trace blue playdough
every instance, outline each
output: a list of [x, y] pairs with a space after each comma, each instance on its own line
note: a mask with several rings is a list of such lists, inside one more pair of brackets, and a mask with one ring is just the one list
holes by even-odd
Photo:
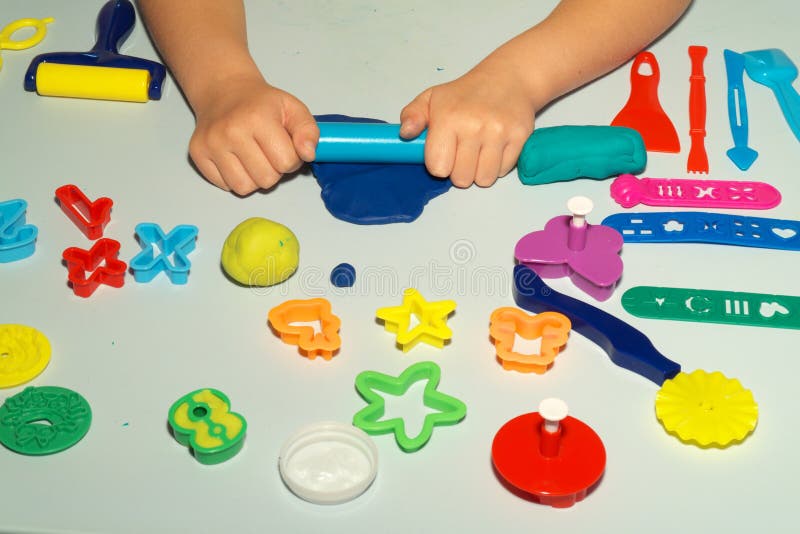
[[[420, 216], [428, 201], [446, 192], [452, 185], [449, 179], [436, 178], [428, 173], [423, 164], [311, 163], [311, 169], [322, 189], [321, 195], [326, 207], [332, 215], [339, 219], [356, 224], [384, 224], [413, 221]], [[357, 118], [341, 115], [323, 115], [315, 117], [318, 122], [366, 122], [381, 123], [385, 121], [366, 118]]]
[[331, 271], [330, 279], [332, 284], [337, 287], [351, 287], [355, 284], [356, 273], [355, 269], [350, 263], [340, 263]]

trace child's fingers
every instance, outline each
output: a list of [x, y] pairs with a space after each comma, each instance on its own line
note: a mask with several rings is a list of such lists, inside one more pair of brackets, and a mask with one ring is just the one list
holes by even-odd
[[257, 136], [257, 140], [272, 168], [277, 172], [279, 176], [285, 174], [295, 171], [302, 165], [302, 161], [296, 152], [291, 138], [286, 130], [282, 129], [278, 129], [265, 133], [261, 133]]
[[281, 173], [277, 172], [270, 163], [261, 145], [255, 139], [245, 144], [237, 151], [236, 155], [240, 161], [244, 169], [254, 183], [259, 187], [263, 189], [269, 189], [280, 179]]
[[429, 130], [425, 143], [424, 154], [425, 164], [428, 171], [431, 175], [442, 178], [445, 178], [451, 175], [455, 161], [457, 140], [455, 132], [449, 129], [442, 129], [434, 128]]
[[481, 146], [479, 142], [475, 139], [469, 138], [458, 138], [454, 165], [450, 177], [452, 183], [458, 187], [463, 188], [469, 187], [474, 182], [476, 173]]
[[500, 173], [501, 164], [503, 155], [503, 144], [495, 143], [490, 144], [485, 144], [481, 146], [474, 181], [479, 187], [488, 187], [495, 183]]
[[319, 128], [312, 116], [311, 121], [304, 121], [289, 131], [296, 152], [301, 159], [306, 162], [312, 162], [315, 158], [315, 153], [319, 138]]
[[212, 160], [208, 158], [193, 158], [195, 165], [202, 175], [212, 184], [226, 191], [230, 191], [230, 189], [223, 179], [219, 170]]
[[428, 123], [429, 117], [429, 107], [432, 90], [429, 88], [420, 94], [401, 111], [400, 118], [401, 123], [400, 130], [400, 136], [404, 138], [409, 139], [416, 137], [424, 130]]
[[230, 188], [235, 193], [242, 196], [247, 195], [259, 188], [246, 171], [243, 165], [237, 156], [231, 152], [222, 152], [214, 159], [214, 163], [220, 171], [224, 181]]
[[511, 141], [505, 145], [502, 155], [499, 176], [504, 176], [510, 172], [516, 165], [524, 142], [516, 141]]

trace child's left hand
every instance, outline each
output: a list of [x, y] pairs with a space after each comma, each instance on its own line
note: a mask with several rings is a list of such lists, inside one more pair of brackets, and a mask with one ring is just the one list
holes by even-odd
[[483, 187], [493, 185], [498, 177], [506, 175], [515, 165], [522, 147], [533, 131], [535, 110], [531, 95], [522, 82], [513, 75], [485, 65], [479, 66], [456, 80], [429, 88], [418, 96], [402, 110], [400, 135], [405, 138], [417, 137], [427, 126], [428, 130], [425, 146], [425, 165], [432, 175], [444, 178], [449, 176], [454, 185], [465, 189], [473, 183]]

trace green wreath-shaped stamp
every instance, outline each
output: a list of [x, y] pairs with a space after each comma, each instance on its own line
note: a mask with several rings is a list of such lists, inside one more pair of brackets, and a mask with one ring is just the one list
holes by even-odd
[[46, 455], [60, 452], [73, 446], [83, 438], [90, 428], [92, 417], [91, 409], [87, 401], [78, 393], [69, 389], [54, 386], [30, 387], [7, 399], [0, 408], [0, 443], [12, 451], [27, 455]]
[[207, 465], [221, 463], [235, 456], [242, 449], [247, 426], [246, 420], [239, 414], [230, 411], [230, 402], [225, 394], [215, 389], [203, 388], [185, 395], [176, 401], [169, 410], [168, 421], [175, 438], [181, 445], [190, 447], [199, 462]]

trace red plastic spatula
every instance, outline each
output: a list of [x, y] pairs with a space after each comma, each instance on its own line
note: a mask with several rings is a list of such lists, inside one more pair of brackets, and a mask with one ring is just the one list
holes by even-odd
[[[658, 88], [660, 77], [660, 71], [655, 56], [649, 52], [640, 52], [634, 60], [631, 69], [631, 90], [629, 98], [625, 105], [611, 122], [611, 126], [625, 126], [636, 130], [641, 134], [647, 151], [675, 153], [680, 152], [680, 141], [676, 130], [672, 122], [661, 107], [658, 97]], [[648, 65], [650, 69], [649, 75], [639, 71], [643, 65]]]

